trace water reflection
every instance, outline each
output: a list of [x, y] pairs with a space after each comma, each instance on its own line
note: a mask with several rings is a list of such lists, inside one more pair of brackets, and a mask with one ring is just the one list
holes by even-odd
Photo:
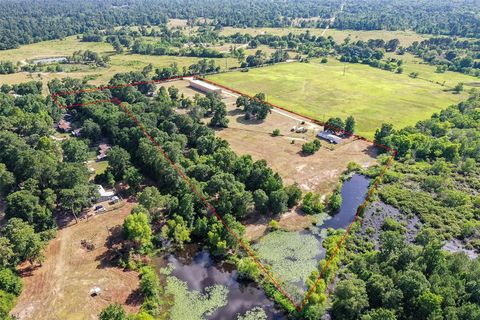
[[341, 189], [342, 203], [341, 207], [338, 213], [331, 218], [325, 221], [320, 227], [322, 229], [334, 228], [332, 229], [346, 228], [350, 225], [354, 218], [359, 206], [365, 201], [369, 186], [369, 179], [362, 175], [358, 174], [354, 174], [351, 178], [345, 181]]
[[239, 281], [235, 267], [228, 263], [218, 263], [213, 260], [209, 252], [205, 251], [197, 251], [198, 247], [194, 245], [189, 245], [183, 250], [174, 255], [172, 254], [158, 260], [156, 265], [163, 267], [170, 263], [176, 267], [170, 274], [186, 282], [190, 290], [196, 290], [203, 293], [205, 288], [217, 284], [226, 286], [229, 291], [227, 298], [227, 305], [219, 309], [211, 316], [206, 319], [219, 320], [233, 320], [237, 318], [237, 313], [242, 315], [247, 311], [257, 306], [264, 309], [269, 319], [276, 320], [282, 320], [287, 319], [282, 311], [275, 307], [273, 302], [269, 300], [261, 288], [257, 287], [255, 283]]
[[[157, 259], [158, 267], [164, 267], [170, 263], [176, 268], [170, 274], [186, 282], [190, 290], [196, 290], [203, 293], [205, 288], [217, 284], [223, 285], [228, 288], [227, 305], [215, 311], [208, 319], [217, 320], [235, 320], [238, 314], [242, 314], [255, 307], [262, 307], [270, 320], [283, 320], [287, 318], [283, 312], [276, 307], [272, 301], [268, 299], [262, 289], [252, 282], [247, 283], [238, 280], [238, 275], [233, 265], [223, 262], [215, 262], [208, 251], [201, 250], [195, 245], [187, 245], [184, 250]], [[369, 186], [369, 179], [362, 175], [356, 174], [344, 182], [341, 192], [342, 204], [338, 213], [318, 226], [318, 232], [306, 231], [300, 231], [302, 237], [314, 233], [319, 241], [318, 248], [318, 255], [314, 257], [317, 261], [325, 257], [325, 251], [321, 244], [326, 229], [331, 228], [338, 229], [347, 227], [353, 220], [358, 208], [364, 202]], [[293, 286], [305, 290], [305, 283], [293, 283]]]

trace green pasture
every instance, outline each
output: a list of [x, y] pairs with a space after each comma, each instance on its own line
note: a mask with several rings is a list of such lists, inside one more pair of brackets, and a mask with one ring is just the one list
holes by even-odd
[[447, 88], [431, 82], [420, 79], [412, 79], [406, 74], [398, 74], [359, 64], [347, 64], [339, 62], [330, 58], [328, 64], [321, 64], [315, 60], [310, 63], [286, 63], [257, 69], [253, 69], [248, 72], [233, 72], [209, 76], [209, 79], [248, 94], [264, 92], [268, 101], [289, 110], [320, 120], [325, 120], [331, 117], [338, 116], [344, 118], [350, 115], [354, 116], [357, 122], [356, 132], [363, 136], [372, 138], [376, 129], [384, 122], [392, 123], [397, 129], [409, 125], [414, 125], [417, 121], [428, 118], [434, 113], [452, 104], [458, 103], [465, 98], [466, 94], [457, 95], [450, 92]]

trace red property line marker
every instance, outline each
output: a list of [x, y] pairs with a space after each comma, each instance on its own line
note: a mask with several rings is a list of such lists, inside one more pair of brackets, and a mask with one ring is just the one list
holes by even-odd
[[[396, 155], [396, 151], [386, 146], [378, 144], [363, 137], [340, 130], [344, 133], [354, 137], [371, 143], [375, 146], [386, 149], [388, 151], [393, 151], [393, 153], [389, 158], [387, 163], [369, 191], [364, 201], [359, 207], [353, 220], [350, 224], [339, 242], [338, 242], [334, 252], [321, 271], [314, 284], [305, 297], [300, 306], [295, 303], [288, 293], [283, 289], [264, 265], [263, 265], [252, 251], [236, 233], [228, 226], [215, 209], [195, 187], [188, 176], [182, 171], [174, 161], [170, 159], [160, 145], [146, 130], [126, 107], [122, 101], [116, 98], [111, 99], [95, 100], [83, 103], [79, 103], [66, 106], [60, 104], [57, 97], [61, 96], [121, 88], [183, 79], [183, 76], [176, 77], [110, 86], [105, 86], [85, 89], [67, 92], [59, 92], [51, 94], [52, 99], [59, 109], [67, 109], [77, 107], [93, 105], [99, 103], [112, 103], [121, 107], [138, 127], [142, 130], [143, 134], [155, 145], [164, 158], [188, 185], [193, 193], [199, 197], [206, 207], [222, 224], [227, 230], [238, 242], [256, 264], [263, 272], [281, 294], [290, 301], [295, 308], [300, 313], [307, 303], [311, 295], [314, 291], [331, 262], [335, 258], [343, 243], [367, 202]], [[300, 116], [320, 125], [325, 125], [317, 120], [283, 108], [273, 104], [245, 94], [230, 88], [194, 75], [193, 77], [212, 84], [243, 96], [263, 102], [275, 108]]]

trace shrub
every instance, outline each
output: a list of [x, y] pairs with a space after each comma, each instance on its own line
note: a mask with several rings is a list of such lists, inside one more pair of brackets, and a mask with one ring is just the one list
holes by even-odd
[[279, 229], [279, 223], [275, 220], [272, 219], [269, 224], [270, 225], [268, 225], [271, 231], [275, 231]]
[[280, 135], [280, 130], [279, 129], [275, 129], [274, 131], [273, 129], [272, 136], [274, 136], [275, 137]]
[[14, 307], [15, 303], [15, 296], [12, 294], [7, 293], [1, 290], [0, 291], [0, 319], [8, 319], [8, 315], [10, 310]]
[[291, 208], [296, 205], [297, 205], [300, 200], [302, 196], [302, 192], [300, 188], [299, 189], [298, 184], [295, 183], [295, 184], [285, 187], [284, 189], [288, 196], [288, 199], [287, 204], [289, 208]]
[[111, 304], [101, 311], [99, 318], [101, 320], [126, 320], [127, 318], [126, 314], [122, 306], [118, 304]]
[[324, 206], [321, 201], [320, 195], [310, 192], [305, 195], [305, 196], [302, 203], [302, 210], [307, 214], [318, 214], [323, 212], [324, 208]]
[[22, 289], [22, 283], [20, 277], [17, 276], [12, 270], [8, 269], [4, 269], [0, 270], [0, 290], [7, 291], [5, 292], [11, 293], [18, 296], [20, 293]]
[[309, 154], [309, 155], [313, 154], [319, 150], [321, 146], [321, 144], [320, 140], [316, 139], [310, 142], [307, 142], [302, 145], [302, 152], [305, 154]]
[[330, 197], [329, 202], [328, 200], [329, 206], [330, 210], [331, 208], [332, 213], [336, 213], [340, 209], [342, 202], [342, 198], [340, 193], [338, 192], [334, 192]]

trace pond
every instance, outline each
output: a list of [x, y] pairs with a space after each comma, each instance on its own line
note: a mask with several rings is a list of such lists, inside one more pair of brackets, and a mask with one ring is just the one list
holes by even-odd
[[228, 291], [226, 299], [226, 305], [216, 309], [211, 315], [205, 317], [205, 319], [224, 320], [236, 320], [238, 314], [243, 315], [248, 311], [256, 307], [261, 307], [267, 315], [267, 319], [276, 320], [282, 320], [287, 319], [282, 310], [278, 309], [271, 300], [269, 300], [261, 288], [257, 287], [256, 283], [239, 281], [237, 273], [233, 265], [226, 263], [219, 263], [214, 261], [209, 252], [203, 250], [198, 252], [198, 246], [192, 245], [186, 245], [185, 250], [162, 257], [158, 257], [155, 262], [158, 268], [164, 267], [169, 264], [174, 267], [169, 276], [173, 276], [186, 283], [189, 290], [204, 293], [205, 289], [216, 285], [220, 285], [226, 287]]
[[358, 174], [354, 174], [353, 176], [344, 182], [341, 190], [342, 204], [339, 210], [339, 212], [332, 217], [324, 221], [320, 227], [323, 229], [333, 228], [334, 229], [347, 228], [353, 220], [357, 212], [358, 208], [365, 200], [369, 187], [370, 180], [365, 176]]
[[[205, 311], [193, 312], [196, 316], [189, 315], [192, 319], [233, 320], [256, 307], [261, 307], [265, 312], [268, 319], [274, 320], [287, 319], [284, 313], [280, 310], [274, 304], [256, 284], [239, 281], [237, 272], [232, 264], [221, 262], [215, 262], [208, 251], [201, 250], [195, 245], [187, 245], [183, 251], [157, 258], [155, 262], [159, 269], [171, 265], [171, 273], [167, 276], [184, 285], [183, 293], [179, 295], [177, 303], [184, 304], [183, 309], [184, 313], [195, 306]], [[305, 283], [306, 278], [318, 265], [318, 261], [326, 255], [322, 244], [327, 228], [346, 228], [352, 221], [357, 211], [358, 206], [364, 202], [369, 186], [369, 178], [356, 174], [344, 182], [341, 192], [342, 198], [342, 204], [338, 214], [318, 224], [314, 229], [295, 232], [272, 232], [263, 237], [253, 246], [258, 250], [260, 257], [264, 251], [263, 261], [271, 265], [275, 275], [285, 280], [288, 291], [296, 301], [301, 301], [306, 288]], [[216, 294], [216, 303], [209, 300], [212, 296], [213, 288], [221, 285], [225, 290], [221, 299]], [[189, 295], [196, 296], [197, 303], [189, 302], [185, 303]], [[213, 305], [214, 307], [202, 309], [202, 305]]]

